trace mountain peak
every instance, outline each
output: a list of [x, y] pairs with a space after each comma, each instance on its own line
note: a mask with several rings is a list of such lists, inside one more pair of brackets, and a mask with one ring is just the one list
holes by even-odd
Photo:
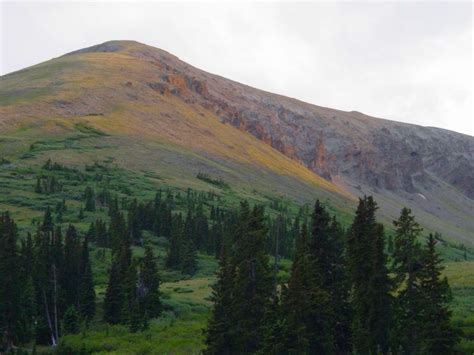
[[112, 40], [106, 42], [88, 47], [68, 53], [65, 56], [83, 53], [109, 52], [119, 52], [124, 51], [129, 48], [133, 46], [134, 47], [145, 47], [154, 48], [133, 40]]

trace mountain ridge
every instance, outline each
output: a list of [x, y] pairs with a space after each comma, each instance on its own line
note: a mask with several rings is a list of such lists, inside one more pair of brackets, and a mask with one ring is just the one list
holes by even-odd
[[[195, 68], [168, 52], [132, 41], [110, 41], [73, 52], [32, 67], [2, 77], [1, 124], [5, 127], [41, 117], [81, 118], [102, 129], [168, 139], [177, 144], [191, 148], [233, 159], [249, 154], [245, 161], [251, 164], [253, 159], [264, 161], [239, 146], [238, 134], [224, 127], [228, 125], [251, 135], [293, 161], [298, 163], [325, 179], [329, 183], [318, 182], [324, 189], [342, 189], [348, 197], [373, 193], [387, 216], [393, 217], [398, 206], [407, 205], [426, 214], [422, 219], [425, 225], [440, 225], [449, 220], [450, 227], [439, 228], [444, 234], [448, 231], [464, 242], [474, 242], [474, 224], [466, 217], [473, 211], [474, 185], [474, 140], [471, 136], [438, 128], [426, 127], [372, 117], [359, 112], [336, 110], [260, 90]], [[234, 136], [234, 148], [227, 148], [222, 130]], [[222, 136], [218, 143], [203, 137], [207, 134], [213, 137]], [[133, 126], [123, 118], [124, 114], [134, 118]], [[200, 131], [200, 142], [194, 135]], [[429, 221], [439, 218], [443, 223]]]

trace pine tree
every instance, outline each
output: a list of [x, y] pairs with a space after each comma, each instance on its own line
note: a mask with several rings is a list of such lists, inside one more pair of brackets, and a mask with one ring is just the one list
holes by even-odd
[[81, 247], [77, 231], [73, 225], [69, 225], [66, 234], [64, 245], [64, 268], [61, 277], [61, 284], [64, 294], [64, 301], [65, 309], [72, 305], [79, 309], [79, 290], [78, 286], [81, 285]]
[[309, 315], [307, 311], [310, 307], [308, 295], [310, 287], [309, 280], [310, 268], [308, 254], [308, 234], [306, 224], [303, 224], [300, 234], [296, 241], [296, 248], [292, 266], [291, 275], [288, 284], [288, 288], [282, 290], [282, 312], [285, 317], [285, 325], [283, 333], [285, 347], [289, 353], [304, 353], [308, 352], [310, 340], [310, 332], [308, 328], [309, 322]]
[[316, 201], [312, 219], [312, 235], [309, 242], [308, 257], [309, 267], [311, 271], [308, 276], [308, 283], [309, 287], [307, 296], [310, 303], [308, 319], [306, 326], [306, 330], [309, 335], [309, 353], [329, 353], [334, 351], [334, 328], [335, 312], [334, 305], [331, 301], [332, 297], [332, 275], [334, 271], [334, 247], [331, 234], [330, 225], [331, 218], [319, 201]]
[[352, 307], [350, 301], [350, 287], [349, 276], [347, 270], [346, 243], [345, 233], [338, 221], [333, 217], [329, 230], [332, 259], [332, 265], [328, 279], [328, 289], [330, 293], [333, 312], [333, 316], [334, 348], [337, 354], [342, 354], [349, 353], [352, 349], [351, 328], [352, 318]]
[[184, 240], [180, 249], [181, 253], [180, 258], [181, 271], [183, 274], [192, 275], [196, 272], [197, 266], [197, 260], [196, 249], [192, 240]]
[[3, 350], [8, 353], [13, 347], [13, 342], [16, 337], [15, 330], [16, 329], [20, 311], [19, 306], [19, 295], [21, 291], [17, 272], [20, 262], [18, 255], [16, 237], [17, 239], [17, 228], [15, 222], [10, 217], [8, 213], [5, 213], [0, 216], [0, 278], [2, 284], [0, 288], [0, 328], [3, 334]]
[[155, 318], [159, 316], [162, 310], [162, 306], [160, 298], [160, 278], [158, 273], [157, 264], [151, 247], [147, 246], [145, 249], [145, 254], [140, 266], [138, 294], [140, 299], [141, 315], [147, 315], [147, 317]]
[[205, 342], [207, 346], [204, 352], [206, 354], [233, 354], [234, 331], [229, 304], [232, 305], [232, 297], [234, 281], [234, 269], [230, 262], [230, 258], [228, 254], [228, 247], [224, 244], [220, 260], [220, 267], [217, 276], [217, 281], [212, 287], [212, 294], [211, 298], [213, 305], [211, 316], [205, 332], [206, 338]]
[[[352, 292], [353, 319], [352, 328], [353, 345], [356, 353], [367, 354], [376, 354], [387, 350], [387, 319], [390, 319], [390, 308], [383, 307], [389, 307], [388, 280], [387, 272], [383, 265], [385, 263], [383, 230], [375, 218], [376, 204], [371, 196], [362, 198], [359, 203], [354, 220], [348, 234], [348, 263]], [[382, 324], [383, 328], [376, 328]]]
[[166, 260], [166, 267], [173, 269], [178, 269], [181, 264], [181, 252], [182, 242], [184, 238], [184, 234], [183, 225], [181, 214], [177, 214], [173, 216], [172, 223], [169, 248], [168, 249]]
[[443, 269], [442, 260], [436, 249], [437, 240], [434, 236], [430, 234], [423, 252], [423, 268], [421, 272], [421, 292], [424, 302], [423, 311], [423, 322], [421, 338], [422, 338], [421, 353], [426, 354], [453, 354], [455, 346], [458, 340], [459, 332], [453, 326], [451, 322], [451, 312], [447, 306], [451, 298], [451, 292], [446, 277], [441, 278], [441, 273]]
[[109, 274], [109, 279], [104, 301], [104, 319], [107, 323], [116, 324], [120, 323], [122, 319], [122, 309], [124, 302], [123, 292], [121, 283], [122, 281], [122, 277], [120, 265], [118, 258], [113, 261]]
[[387, 265], [387, 257], [384, 251], [384, 234], [383, 225], [378, 224], [372, 245], [372, 270], [369, 278], [369, 288], [367, 293], [367, 297], [371, 303], [368, 318], [368, 322], [371, 335], [371, 341], [370, 348], [372, 354], [388, 354], [390, 343], [390, 336], [392, 299], [390, 294], [391, 288], [391, 280], [389, 279]]
[[420, 311], [423, 307], [423, 300], [420, 293], [420, 273], [422, 269], [421, 252], [421, 248], [417, 240], [422, 230], [412, 214], [410, 209], [403, 208], [399, 219], [393, 223], [396, 228], [394, 243], [394, 251], [392, 255], [392, 272], [395, 276], [394, 281], [394, 288], [399, 291], [395, 301], [395, 317], [394, 332], [395, 346], [400, 347], [405, 354], [417, 354], [420, 350], [420, 334], [422, 326], [422, 320]]
[[81, 280], [79, 292], [79, 308], [82, 319], [84, 319], [87, 321], [91, 320], [95, 314], [95, 304], [96, 296], [94, 288], [94, 284], [91, 265], [89, 255], [88, 238], [85, 236], [82, 248], [81, 267]]
[[34, 285], [33, 280], [33, 244], [31, 234], [28, 232], [26, 240], [22, 240], [20, 253], [19, 278], [20, 287], [21, 291], [19, 295], [19, 310], [20, 310], [17, 334], [19, 342], [24, 343], [30, 341], [34, 334], [34, 326], [35, 316], [37, 311]]
[[130, 262], [127, 271], [126, 269], [123, 278], [122, 285], [124, 297], [124, 301], [122, 310], [121, 314], [122, 322], [130, 325], [134, 322], [135, 312], [140, 314], [139, 309], [137, 290], [137, 264], [134, 260]]
[[95, 198], [95, 194], [93, 189], [92, 188], [88, 186], [89, 187], [86, 187], [84, 194], [85, 206], [85, 210], [90, 212], [94, 212], [96, 208]]
[[44, 215], [42, 224], [41, 229], [42, 231], [47, 232], [51, 232], [53, 231], [54, 225], [52, 217], [51, 209], [48, 205]]
[[234, 323], [236, 346], [235, 351], [243, 354], [258, 351], [262, 338], [262, 329], [265, 312], [272, 295], [272, 275], [266, 250], [266, 243], [268, 230], [264, 222], [264, 212], [262, 206], [255, 206], [250, 213], [248, 203], [241, 203], [240, 221], [234, 251], [235, 282], [231, 307], [232, 316]]

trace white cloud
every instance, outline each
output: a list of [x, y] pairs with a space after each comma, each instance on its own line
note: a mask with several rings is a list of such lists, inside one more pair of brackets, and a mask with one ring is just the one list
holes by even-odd
[[309, 3], [171, 3], [59, 2], [53, 3], [1, 2], [1, 73], [7, 73], [77, 49], [114, 39], [132, 39], [164, 49], [197, 67], [265, 90], [298, 98], [315, 104], [347, 110], [357, 110], [371, 115], [425, 125], [436, 126], [474, 135], [473, 100], [472, 3], [400, 3], [331, 3], [327, 2]]

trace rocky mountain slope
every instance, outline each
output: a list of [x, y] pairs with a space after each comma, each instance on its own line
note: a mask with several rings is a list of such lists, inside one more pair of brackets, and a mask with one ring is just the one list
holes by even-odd
[[[321, 193], [340, 207], [351, 206], [356, 195], [374, 194], [387, 221], [396, 216], [401, 206], [407, 205], [413, 208], [419, 220], [430, 230], [438, 230], [461, 243], [474, 244], [474, 137], [439, 129], [407, 124], [375, 118], [356, 112], [346, 112], [317, 106], [252, 88], [192, 67], [167, 52], [132, 41], [113, 41], [77, 51], [41, 64], [2, 77], [0, 91], [0, 128], [5, 132], [15, 132], [26, 127], [38, 129], [45, 135], [61, 134], [70, 130], [73, 124], [84, 121], [122, 140], [122, 149], [130, 151], [132, 142], [124, 143], [124, 137], [137, 137], [133, 145], [148, 153], [152, 162], [163, 170], [163, 157], [169, 157], [171, 165], [180, 165], [180, 175], [205, 170], [243, 184], [250, 173], [253, 181], [291, 198], [307, 200]], [[13, 154], [25, 147], [25, 135], [13, 143], [7, 154]], [[270, 184], [263, 183], [259, 171], [267, 171], [273, 180]], [[127, 165], [138, 165], [140, 159], [117, 158]], [[172, 156], [162, 152], [169, 151], [171, 146], [176, 147]], [[186, 149], [187, 153], [175, 153], [180, 149]], [[161, 151], [160, 158], [152, 158]], [[10, 139], [13, 134], [2, 134]]]

